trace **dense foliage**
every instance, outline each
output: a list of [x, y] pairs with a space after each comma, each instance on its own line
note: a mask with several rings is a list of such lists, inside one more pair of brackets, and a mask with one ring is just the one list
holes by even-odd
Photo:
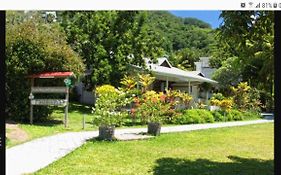
[[[6, 20], [6, 61], [7, 71], [6, 75], [7, 109], [8, 116], [14, 119], [21, 120], [25, 120], [29, 118], [29, 101], [28, 97], [30, 92], [30, 83], [28, 80], [27, 76], [34, 73], [49, 71], [73, 71], [78, 77], [84, 70], [84, 65], [81, 59], [77, 53], [75, 53], [67, 43], [65, 35], [58, 24], [45, 23], [40, 17], [35, 14], [34, 13], [33, 18], [29, 18], [22, 12], [8, 12]], [[42, 117], [47, 117], [48, 112], [47, 107], [36, 107], [34, 114], [35, 119]], [[60, 81], [63, 85], [63, 80]], [[50, 83], [55, 83], [54, 81]]]
[[94, 117], [93, 121], [95, 125], [102, 126], [111, 126], [109, 125], [120, 126], [124, 122], [124, 118], [128, 115], [127, 114], [126, 112], [122, 111], [122, 107], [126, 106], [129, 102], [130, 104], [130, 99], [126, 98], [125, 94], [114, 87], [110, 85], [103, 85], [96, 88], [96, 92], [98, 96], [96, 102], [95, 106], [93, 109]]
[[171, 104], [165, 102], [165, 97], [163, 93], [162, 92], [158, 93], [157, 93], [154, 91], [146, 91], [142, 96], [142, 97], [140, 100], [140, 104], [138, 108], [136, 110], [136, 116], [141, 119], [142, 123], [153, 122], [161, 122], [167, 118], [167, 114], [171, 107]]
[[236, 85], [242, 81], [247, 82], [250, 86], [255, 88], [260, 91], [263, 105], [267, 108], [264, 110], [273, 111], [273, 99], [274, 95], [273, 91], [274, 81], [274, 61], [273, 56], [274, 40], [274, 16], [272, 11], [223, 11], [221, 14], [221, 18], [225, 21], [217, 31], [216, 46], [216, 52], [215, 50], [211, 61], [212, 65], [219, 68], [215, 73], [213, 78], [219, 81], [222, 88], [226, 89], [230, 86]]
[[143, 66], [144, 62], [143, 58], [146, 57], [155, 58], [162, 55], [163, 51], [160, 46], [161, 39], [156, 32], [147, 28], [145, 21], [147, 16], [144, 12], [134, 11], [92, 11], [90, 12], [62, 12], [61, 24], [64, 28], [67, 34], [67, 40], [73, 48], [76, 51], [81, 55], [88, 69], [92, 71], [90, 77], [86, 79], [87, 87], [92, 90], [95, 86], [107, 83], [119, 86], [120, 81], [128, 69], [128, 64], [133, 64]]
[[194, 69], [194, 61], [198, 60], [200, 56], [209, 56], [212, 51], [212, 47], [211, 47], [214, 43], [214, 30], [206, 23], [197, 19], [191, 18], [183, 18], [177, 17], [168, 12], [164, 11], [149, 11], [148, 14], [148, 18], [147, 22], [150, 29], [156, 31], [163, 38], [162, 47], [166, 51], [166, 55], [168, 56], [170, 61], [177, 67], [190, 70]]
[[203, 109], [190, 109], [185, 111], [180, 115], [175, 116], [171, 122], [171, 123], [176, 124], [181, 124], [210, 123], [215, 122], [234, 121], [249, 120], [254, 119], [258, 119], [262, 116], [255, 112], [251, 112], [247, 111], [243, 112], [236, 110], [229, 110], [229, 111], [225, 113], [224, 111], [220, 110], [211, 111]]
[[[210, 25], [199, 20], [191, 18], [181, 18], [164, 11], [105, 11], [85, 12], [77, 11], [75, 12], [58, 12], [59, 22], [55, 22], [51, 15], [42, 21], [41, 12], [8, 12], [6, 21], [7, 25], [6, 51], [7, 79], [6, 87], [8, 100], [7, 111], [9, 115], [15, 119], [28, 119], [29, 103], [28, 97], [30, 90], [30, 86], [26, 76], [30, 74], [45, 71], [73, 71], [78, 77], [86, 68], [91, 71], [90, 76], [85, 78], [86, 87], [93, 91], [97, 85], [110, 84], [116, 87], [122, 85], [117, 94], [106, 95], [109, 87], [102, 87], [107, 90], [103, 92], [98, 88], [99, 102], [95, 112], [100, 116], [106, 115], [97, 110], [110, 111], [106, 114], [110, 116], [121, 108], [120, 98], [130, 100], [136, 97], [140, 103], [139, 110], [154, 118], [163, 117], [165, 122], [172, 121], [173, 116], [178, 117], [178, 111], [174, 110], [178, 105], [177, 101], [184, 105], [185, 109], [190, 107], [191, 95], [169, 90], [164, 94], [148, 91], [155, 78], [148, 74], [142, 74], [135, 77], [130, 76], [128, 66], [132, 64], [144, 66], [144, 58], [148, 57], [152, 59], [162, 56], [167, 56], [172, 63], [177, 67], [188, 70], [194, 70], [194, 63], [199, 57], [212, 55], [211, 63], [213, 67], [218, 68], [212, 77], [219, 82], [221, 94], [214, 95], [210, 102], [213, 105], [219, 106], [223, 112], [223, 117], [229, 120], [241, 119], [239, 112], [233, 110], [258, 112], [261, 108], [269, 111], [273, 109], [273, 87], [274, 83], [273, 60], [273, 12], [259, 11], [233, 11], [222, 12], [221, 17], [224, 21], [218, 30], [211, 29]], [[196, 113], [200, 116], [198, 111], [184, 112], [185, 120], [190, 122], [190, 116]], [[194, 121], [213, 121], [207, 113], [207, 118], [199, 119], [195, 117]], [[214, 120], [222, 118], [218, 112], [213, 112]], [[38, 107], [42, 116], [47, 116], [48, 110], [44, 111]], [[211, 89], [203, 83], [200, 88]], [[207, 107], [198, 103], [197, 108], [203, 108]], [[35, 117], [39, 117], [38, 113], [35, 110]], [[106, 123], [114, 123], [110, 121]]]
[[155, 11], [153, 12], [148, 12], [148, 24], [150, 28], [159, 32], [163, 36], [166, 41], [164, 47], [167, 52], [176, 51], [185, 48], [196, 48], [204, 50], [206, 54], [208, 51], [208, 44], [212, 43], [212, 36], [209, 34], [212, 30], [208, 24], [201, 21], [197, 19], [183, 18], [177, 17], [168, 12], [162, 11]]

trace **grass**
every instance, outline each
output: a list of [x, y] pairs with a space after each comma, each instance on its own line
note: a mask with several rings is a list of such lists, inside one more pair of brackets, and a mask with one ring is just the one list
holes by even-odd
[[[45, 136], [53, 135], [59, 133], [73, 131], [82, 131], [83, 114], [85, 114], [85, 131], [90, 130], [96, 130], [97, 128], [92, 123], [92, 118], [91, 109], [89, 106], [77, 104], [75, 103], [71, 103], [69, 107], [69, 114], [68, 118], [69, 124], [67, 128], [65, 128], [63, 123], [64, 117], [64, 108], [55, 108], [54, 112], [52, 114], [48, 119], [48, 120], [40, 122], [36, 122], [32, 125], [26, 123], [22, 123], [18, 126], [23, 130], [29, 135], [29, 139], [25, 141], [28, 141], [37, 138]], [[7, 149], [8, 148], [24, 142], [8, 142], [6, 145]]]
[[[68, 121], [69, 121], [67, 129], [65, 128], [63, 123], [64, 119], [64, 108], [60, 108], [58, 107], [54, 108], [54, 111], [51, 116], [44, 121], [36, 122], [32, 125], [25, 123], [20, 123], [18, 126], [28, 134], [28, 140], [22, 141], [12, 141], [8, 140], [6, 144], [6, 149], [16, 145], [38, 138], [52, 135], [65, 132], [73, 132], [82, 131], [97, 130], [97, 126], [94, 126], [92, 122], [93, 116], [91, 107], [86, 105], [82, 105], [77, 103], [70, 103]], [[146, 125], [142, 125], [140, 121], [137, 121], [136, 125], [132, 126], [131, 119], [127, 119], [124, 126], [118, 128], [122, 128], [135, 127], [133, 128], [147, 127]], [[85, 115], [85, 129], [82, 128], [82, 123], [84, 113]], [[163, 126], [174, 126], [174, 124], [166, 124]]]
[[166, 175], [251, 175], [273, 175], [273, 161], [274, 157], [273, 148], [273, 123], [260, 124], [236, 127], [212, 129], [181, 133], [163, 134], [159, 137], [153, 139], [140, 141], [114, 142], [106, 142], [90, 141], [68, 155], [34, 174], [39, 175], [52, 174], [84, 174], [107, 175]]

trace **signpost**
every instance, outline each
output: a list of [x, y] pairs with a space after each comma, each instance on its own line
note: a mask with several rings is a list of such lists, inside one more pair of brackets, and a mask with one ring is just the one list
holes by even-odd
[[32, 93], [65, 93], [67, 92], [67, 88], [65, 87], [32, 87], [31, 90]]
[[62, 106], [66, 106], [67, 102], [66, 100], [62, 99], [32, 99], [31, 102], [32, 105], [49, 105]]
[[[65, 107], [64, 126], [67, 127], [68, 125], [68, 115], [69, 95], [69, 88], [71, 87], [72, 83], [70, 78], [69, 77], [75, 74], [71, 73], [73, 72], [48, 72], [50, 73], [45, 73], [37, 74], [29, 76], [31, 79], [31, 92], [29, 96], [30, 102], [30, 124], [33, 124], [33, 106], [38, 105], [49, 105], [60, 106]], [[34, 78], [64, 78], [65, 87], [34, 87]], [[37, 94], [39, 93], [64, 93], [65, 95], [65, 99], [34, 99], [34, 95], [32, 94]]]

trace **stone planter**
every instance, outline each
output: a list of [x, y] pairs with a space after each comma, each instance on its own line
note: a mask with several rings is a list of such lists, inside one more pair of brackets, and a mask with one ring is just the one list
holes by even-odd
[[100, 126], [99, 129], [99, 134], [98, 138], [101, 140], [108, 140], [110, 141], [115, 140], [114, 134], [115, 130], [115, 126]]
[[148, 129], [147, 133], [152, 135], [156, 136], [160, 135], [161, 125], [159, 122], [151, 122], [149, 123], [148, 124]]

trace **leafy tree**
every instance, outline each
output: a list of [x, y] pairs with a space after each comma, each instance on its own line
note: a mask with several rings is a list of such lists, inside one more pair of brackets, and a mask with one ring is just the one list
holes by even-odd
[[[218, 37], [220, 44], [220, 49], [225, 49], [223, 50], [229, 54], [224, 55], [228, 57], [236, 56], [240, 61], [241, 73], [243, 77], [243, 81], [250, 81], [251, 85], [252, 85], [261, 89], [265, 89], [270, 92], [272, 92], [274, 75], [273, 68], [273, 28], [274, 24], [273, 19], [273, 12], [265, 11], [225, 11], [227, 12], [222, 12], [221, 16], [224, 20], [224, 22], [221, 26], [218, 32]], [[228, 58], [222, 58], [223, 61]]]
[[212, 77], [215, 80], [219, 82], [219, 84], [218, 84], [221, 88], [226, 90], [227, 88], [228, 90], [229, 86], [238, 84], [241, 80], [242, 76], [241, 75], [240, 60], [236, 57], [231, 57], [233, 58], [228, 58], [227, 60], [223, 62], [221, 67], [215, 71]]
[[119, 85], [120, 80], [126, 72], [129, 64], [144, 66], [144, 62], [143, 58], [146, 57], [154, 58], [160, 56], [163, 52], [160, 47], [161, 37], [158, 37], [157, 33], [147, 28], [145, 24], [146, 14], [141, 12], [133, 11], [100, 11], [96, 12], [63, 12], [62, 17], [61, 24], [64, 28], [67, 34], [68, 42], [72, 45], [73, 49], [81, 55], [88, 69], [92, 70], [91, 78], [89, 81], [92, 90], [97, 85], [107, 83], [115, 85]]
[[193, 49], [185, 48], [175, 52], [169, 59], [173, 65], [181, 69], [186, 70], [191, 70], [191, 71], [195, 69], [195, 62], [198, 61], [200, 56], [203, 56], [202, 52], [198, 49]]
[[[273, 39], [274, 28], [273, 12], [267, 11], [223, 11], [221, 17], [225, 20], [218, 31], [218, 41], [217, 45], [218, 47], [217, 52], [223, 52], [226, 54], [220, 54], [221, 58], [217, 58], [218, 54], [214, 56], [214, 60], [211, 61], [214, 65], [219, 66], [223, 64], [223, 61], [235, 56], [239, 61], [238, 67], [241, 72], [241, 77], [240, 81], [247, 81], [250, 85], [259, 89], [260, 90], [268, 92], [273, 96], [274, 75], [273, 66], [274, 66], [273, 51], [274, 40]], [[223, 74], [226, 72], [219, 70]]]
[[[6, 84], [7, 100], [7, 114], [13, 119], [18, 119], [25, 120], [29, 118], [29, 101], [28, 97], [30, 92], [30, 84], [26, 76], [35, 73], [47, 71], [73, 71], [78, 77], [84, 70], [84, 65], [79, 55], [72, 50], [70, 46], [67, 45], [65, 35], [58, 24], [47, 24], [42, 21], [40, 17], [35, 12], [31, 18], [26, 16], [26, 14], [19, 12], [12, 12], [7, 13], [6, 24], [6, 58], [7, 74], [6, 72], [7, 80]], [[34, 114], [34, 117], [47, 117], [47, 115], [50, 111], [44, 109], [36, 106]]]

